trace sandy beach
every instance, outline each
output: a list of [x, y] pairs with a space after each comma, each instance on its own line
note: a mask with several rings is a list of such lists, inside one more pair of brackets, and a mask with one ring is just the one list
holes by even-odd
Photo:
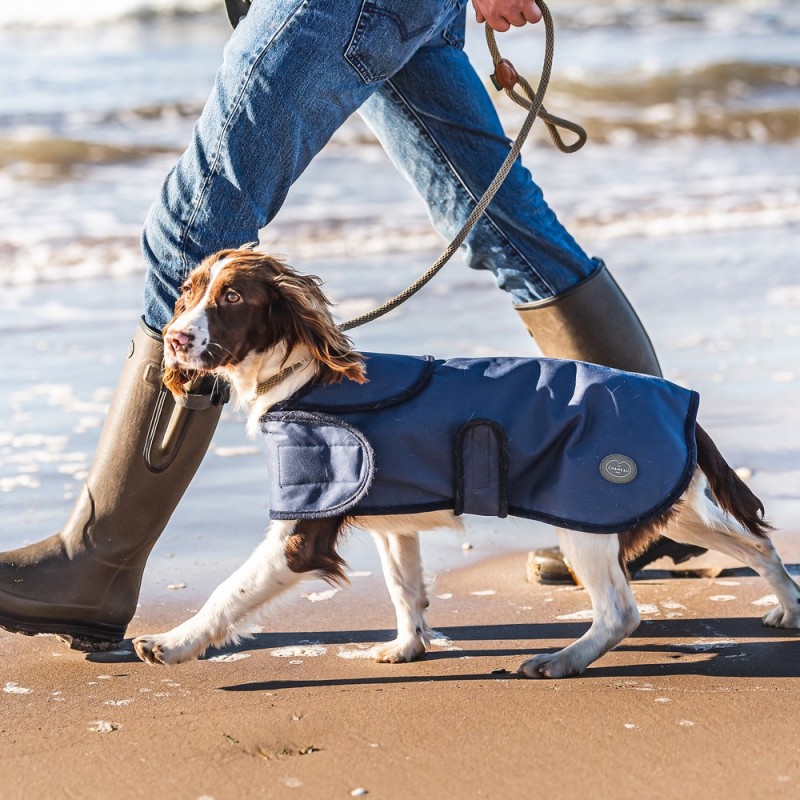
[[[527, 584], [524, 579], [525, 554], [516, 552], [438, 577], [429, 618], [441, 636], [424, 662], [387, 666], [362, 659], [365, 647], [391, 637], [391, 609], [379, 577], [352, 577], [353, 587], [324, 601], [296, 595], [252, 641], [176, 668], [154, 668], [137, 661], [130, 651], [85, 657], [65, 650], [53, 638], [0, 637], [3, 798], [88, 797], [150, 797], [155, 793], [185, 798], [349, 797], [361, 787], [377, 798], [518, 798], [556, 793], [563, 797], [745, 798], [754, 796], [797, 797], [800, 770], [796, 734], [800, 681], [796, 633], [765, 629], [757, 618], [767, 607], [761, 580], [741, 575], [713, 580], [676, 579], [652, 570], [633, 586], [644, 619], [638, 633], [579, 678], [556, 682], [520, 680], [512, 673], [528, 652], [561, 647], [586, 629], [587, 598], [582, 590]], [[177, 622], [188, 609], [177, 598], [167, 605], [145, 604], [131, 626], [133, 635]], [[303, 593], [324, 592], [324, 586], [308, 585]]]
[[[442, 635], [425, 661], [401, 666], [380, 665], [360, 657], [369, 645], [392, 638], [393, 613], [367, 536], [352, 536], [344, 552], [354, 573], [351, 588], [331, 595], [326, 584], [312, 583], [293, 593], [254, 639], [193, 664], [167, 669], [143, 665], [130, 651], [86, 656], [69, 651], [54, 638], [0, 635], [0, 756], [3, 766], [3, 798], [142, 797], [165, 791], [191, 800], [263, 797], [348, 797], [360, 787], [379, 798], [476, 797], [514, 798], [553, 792], [565, 797], [707, 797], [796, 796], [800, 770], [796, 733], [800, 673], [796, 632], [768, 630], [759, 623], [771, 600], [761, 579], [737, 573], [718, 579], [677, 579], [656, 571], [634, 585], [644, 622], [635, 635], [578, 678], [555, 682], [518, 680], [513, 673], [527, 654], [565, 645], [586, 630], [588, 601], [583, 590], [529, 585], [524, 578], [527, 551], [556, 539], [547, 527], [519, 521], [470, 518], [465, 536], [434, 532], [422, 538], [426, 567], [437, 575], [429, 619]], [[668, 375], [701, 390], [701, 417], [733, 465], [747, 470], [778, 529], [774, 540], [787, 562], [798, 563], [798, 413], [796, 281], [786, 268], [763, 276], [755, 254], [777, 242], [727, 234], [716, 241], [740, 254], [725, 283], [702, 275], [690, 240], [652, 254], [646, 277], [636, 264], [652, 241], [615, 241], [616, 274], [646, 318]], [[38, 304], [27, 305], [25, 288], [5, 293], [2, 359], [26, 366], [1, 376], [3, 419], [0, 545], [11, 548], [57, 529], [85, 472], [136, 308], [138, 280], [80, 283], [66, 295], [58, 284], [35, 287]], [[150, 559], [130, 636], [167, 629], [191, 614], [212, 588], [246, 557], [266, 524], [263, 457], [232, 412], [226, 412], [208, 458]], [[359, 347], [384, 350], [400, 339], [408, 352], [530, 352], [531, 345], [497, 291], [481, 291], [455, 267], [399, 314], [358, 333]], [[342, 317], [358, 305], [335, 276], [330, 286], [342, 299]], [[391, 261], [400, 276], [415, 269], [410, 258]], [[464, 319], [487, 321], [478, 341]], [[336, 273], [330, 264], [315, 263], [312, 269]], [[349, 260], [357, 275], [369, 262]]]

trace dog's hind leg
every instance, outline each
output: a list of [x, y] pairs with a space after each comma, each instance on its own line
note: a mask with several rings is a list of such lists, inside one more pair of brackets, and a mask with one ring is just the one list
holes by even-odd
[[379, 662], [394, 663], [407, 662], [421, 657], [429, 647], [431, 631], [424, 617], [428, 602], [419, 545], [418, 533], [388, 533], [371, 531], [379, 552], [386, 584], [396, 613], [398, 634], [393, 641], [373, 647], [370, 654]]
[[302, 573], [291, 568], [287, 553], [287, 547], [298, 523], [294, 521], [272, 521], [265, 538], [245, 563], [217, 587], [200, 610], [192, 617], [168, 632], [158, 634], [137, 636], [133, 641], [135, 649], [141, 659], [151, 664], [176, 664], [199, 658], [210, 646], [220, 646], [236, 640], [242, 635], [242, 623], [262, 606], [294, 585], [304, 577]]
[[589, 595], [593, 612], [593, 624], [582, 637], [560, 651], [536, 656], [523, 663], [517, 673], [534, 678], [559, 678], [580, 674], [590, 664], [610, 650], [636, 629], [639, 623], [639, 612], [619, 561], [619, 537], [613, 534], [596, 534], [559, 530], [559, 542], [562, 552]]
[[706, 478], [698, 471], [680, 506], [678, 513], [664, 530], [665, 535], [677, 541], [712, 549], [737, 559], [755, 571], [767, 581], [780, 603], [763, 617], [764, 624], [773, 627], [800, 628], [800, 588], [788, 573], [769, 538], [765, 535], [755, 535], [722, 510], [706, 496]]

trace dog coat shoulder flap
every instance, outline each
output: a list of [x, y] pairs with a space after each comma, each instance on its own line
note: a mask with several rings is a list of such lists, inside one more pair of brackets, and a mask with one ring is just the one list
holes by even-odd
[[337, 384], [306, 387], [262, 418], [262, 429], [266, 438], [270, 481], [270, 515], [274, 519], [320, 518], [349, 512], [367, 493], [374, 477], [374, 454], [367, 437], [356, 427], [347, 423], [342, 414], [363, 412], [374, 413], [402, 403], [421, 390], [432, 374], [435, 364], [433, 357], [418, 357], [383, 355], [369, 363], [369, 381], [362, 385], [349, 380]]
[[350, 382], [305, 388], [263, 417], [261, 426], [266, 438], [270, 472], [270, 510], [273, 519], [295, 519], [340, 515], [362, 516], [443, 510], [503, 517], [510, 514], [592, 532], [619, 532], [647, 523], [670, 507], [687, 488], [696, 464], [694, 429], [698, 394], [661, 379], [578, 362], [549, 359], [492, 358], [435, 360], [430, 357], [367, 354], [367, 384]]

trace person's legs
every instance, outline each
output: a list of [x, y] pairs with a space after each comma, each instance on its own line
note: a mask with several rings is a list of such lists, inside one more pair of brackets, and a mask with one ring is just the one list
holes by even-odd
[[157, 327], [168, 321], [182, 279], [202, 258], [218, 250], [257, 241], [259, 232], [279, 211], [291, 186], [348, 116], [357, 109], [429, 39], [436, 37], [458, 11], [449, 0], [419, 0], [413, 3], [387, 0], [271, 0], [254, 3], [229, 40], [213, 91], [194, 130], [190, 145], [164, 183], [161, 196], [151, 210], [143, 236], [143, 251], [149, 268], [145, 293], [147, 322]]
[[[463, 28], [463, 17], [443, 32], [439, 41], [421, 49], [362, 106], [359, 113], [373, 130], [396, 167], [409, 179], [427, 204], [432, 222], [439, 233], [448, 240], [456, 233], [494, 177], [511, 148], [487, 90], [459, 45]], [[586, 255], [550, 209], [528, 171], [518, 159], [486, 211], [470, 233], [462, 249], [469, 267], [492, 271], [499, 287], [509, 293], [515, 305], [561, 295], [592, 274], [600, 264]]]
[[[492, 270], [499, 287], [509, 293], [523, 322], [546, 356], [590, 361], [631, 371], [662, 375], [656, 356], [645, 329], [627, 299], [600, 260], [589, 258], [557, 219], [519, 159], [486, 211], [467, 238], [463, 249], [469, 267]], [[453, 237], [492, 180], [511, 147], [489, 96], [463, 50], [463, 16], [442, 31], [442, 37], [421, 49], [361, 107], [361, 114], [400, 171], [410, 180], [427, 204], [433, 224], [445, 238]], [[702, 551], [666, 542], [654, 545], [653, 558], [665, 553], [679, 560]], [[558, 552], [550, 552], [542, 563], [562, 577], [570, 577]], [[637, 558], [637, 567], [648, 562], [648, 553]]]
[[190, 408], [176, 408], [159, 381], [163, 347], [158, 333], [170, 318], [180, 284], [193, 266], [218, 249], [257, 241], [259, 229], [275, 215], [292, 183], [344, 119], [380, 85], [384, 76], [394, 73], [456, 10], [448, 0], [422, 0], [411, 5], [395, 0], [274, 0], [256, 3], [230, 40], [209, 101], [196, 125], [189, 148], [167, 178], [143, 233], [143, 250], [148, 269], [145, 297], [145, 324], [134, 337], [87, 481], [70, 519], [60, 533], [34, 545], [0, 555], [0, 626], [24, 633], [60, 633], [87, 647], [120, 640], [134, 611], [146, 558], [195, 472], [213, 434], [220, 411], [218, 399], [208, 393], [192, 395]]

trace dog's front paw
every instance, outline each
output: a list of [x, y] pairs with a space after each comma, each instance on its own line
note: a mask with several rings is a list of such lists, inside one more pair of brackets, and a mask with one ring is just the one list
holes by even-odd
[[425, 643], [420, 639], [402, 639], [398, 638], [388, 643], [374, 646], [370, 651], [370, 657], [380, 663], [403, 663], [413, 661], [422, 658], [426, 651]]
[[575, 659], [561, 651], [550, 654], [542, 654], [523, 662], [517, 670], [517, 674], [529, 678], [548, 678], [552, 679], [568, 677], [580, 674], [585, 670], [586, 665], [582, 663], [575, 663]]
[[205, 647], [201, 647], [194, 643], [176, 638], [173, 632], [159, 634], [138, 636], [133, 641], [134, 648], [140, 659], [152, 665], [173, 665], [196, 659], [204, 652]]
[[770, 627], [781, 628], [796, 629], [800, 628], [800, 605], [795, 609], [787, 610], [781, 605], [780, 604], [763, 616], [763, 624]]

